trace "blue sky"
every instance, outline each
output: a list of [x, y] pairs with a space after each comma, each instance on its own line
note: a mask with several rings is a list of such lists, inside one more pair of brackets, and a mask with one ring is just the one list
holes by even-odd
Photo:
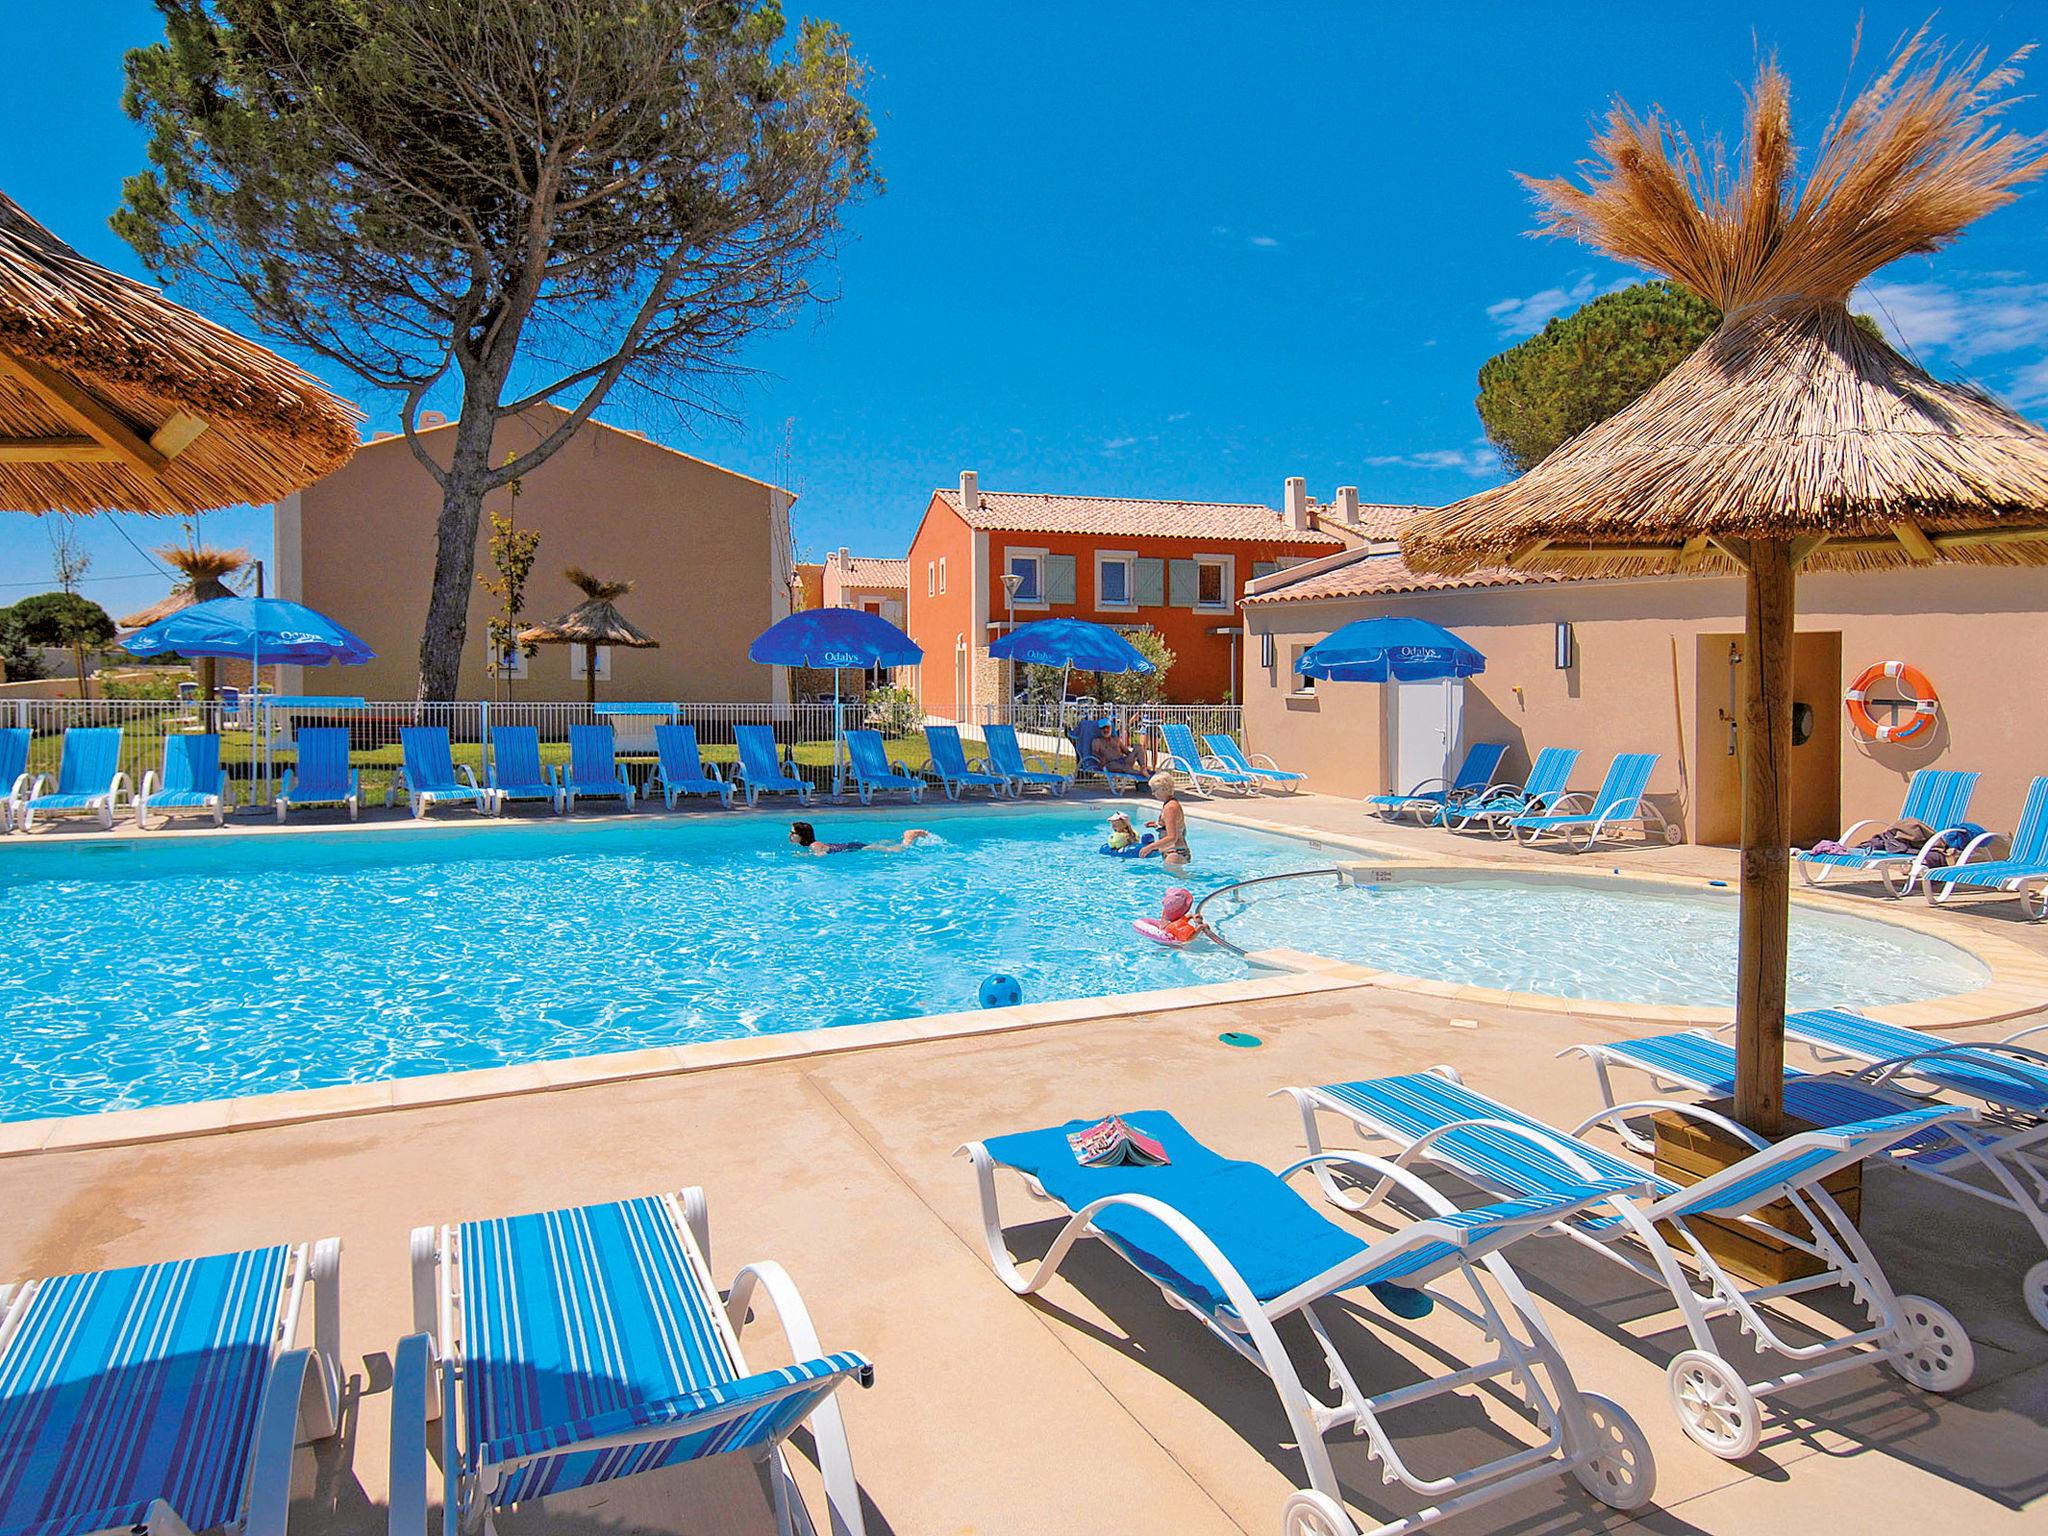
[[[1510, 173], [1567, 170], [1611, 95], [1665, 106], [1683, 124], [1734, 130], [1757, 46], [1776, 47], [1799, 93], [1805, 143], [1837, 98], [1860, 13], [1866, 70], [1932, 7], [1915, 3], [1422, 6], [1161, 4], [998, 6], [818, 0], [809, 7], [842, 23], [871, 65], [883, 195], [853, 211], [833, 306], [753, 348], [727, 424], [623, 402], [604, 415], [749, 473], [776, 480], [788, 441], [801, 549], [900, 553], [932, 489], [975, 467], [985, 488], [1276, 502], [1285, 476], [1302, 473], [1318, 496], [1355, 482], [1368, 500], [1448, 502], [1501, 478], [1472, 406], [1477, 368], [1492, 353], [1631, 274], [1570, 244], [1529, 238], [1530, 208]], [[147, 0], [33, 0], [14, 9], [0, 75], [0, 186], [94, 259], [144, 275], [105, 221], [143, 152], [119, 105], [121, 53], [160, 34]], [[1880, 275], [1868, 304], [1937, 373], [1971, 378], [2040, 415], [2048, 403], [2048, 187], [2039, 187], [1938, 256], [1902, 261]], [[98, 518], [79, 522], [94, 563], [85, 590], [119, 614], [160, 596], [166, 584], [144, 551], [177, 531], [152, 519]], [[1940, 34], [2002, 55], [2048, 31], [2038, 8], [2001, 1], [1943, 7]], [[38, 519], [0, 511], [0, 603], [47, 585], [50, 544]], [[206, 537], [268, 550], [268, 511], [244, 508], [207, 517]], [[330, 370], [330, 381], [389, 427], [395, 408]], [[2048, 100], [2017, 105], [2015, 126], [2048, 130]]]

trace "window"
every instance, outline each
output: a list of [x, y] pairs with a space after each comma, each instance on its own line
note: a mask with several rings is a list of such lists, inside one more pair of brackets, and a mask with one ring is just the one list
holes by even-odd
[[[581, 681], [585, 679], [586, 659], [586, 646], [572, 644], [564, 648], [569, 652], [569, 675], [572, 681]], [[602, 645], [595, 648], [596, 678], [600, 681], [608, 681], [611, 676], [611, 647]]]
[[1196, 561], [1196, 589], [1194, 607], [1199, 610], [1228, 612], [1234, 608], [1234, 557], [1197, 556]]
[[490, 654], [490, 642], [487, 634], [485, 640], [486, 659], [491, 675], [515, 680], [524, 679], [528, 676], [528, 658], [522, 646], [515, 644], [507, 647], [499, 657], [492, 658]]
[[928, 561], [927, 572], [927, 597], [935, 595], [937, 590], [936, 579], [936, 564]]
[[1288, 663], [1288, 678], [1295, 694], [1313, 696], [1316, 691], [1316, 681], [1313, 677], [1301, 675], [1296, 669], [1302, 655], [1312, 647], [1308, 645], [1295, 645], [1290, 648]]
[[1011, 550], [1006, 556], [1006, 574], [1017, 577], [1015, 595], [1010, 601], [1017, 607], [1045, 607], [1044, 566], [1045, 551], [1021, 551]]
[[1131, 610], [1137, 606], [1135, 572], [1136, 556], [1124, 553], [1098, 553], [1096, 559], [1096, 607], [1105, 610]]
[[937, 562], [938, 582], [938, 592], [942, 594], [946, 592], [947, 587], [946, 576], [946, 562], [943, 557]]

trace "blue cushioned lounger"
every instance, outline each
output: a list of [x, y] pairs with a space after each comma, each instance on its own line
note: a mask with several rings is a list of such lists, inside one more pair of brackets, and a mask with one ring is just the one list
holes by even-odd
[[1262, 782], [1278, 784], [1293, 793], [1308, 776], [1304, 773], [1280, 769], [1271, 757], [1264, 754], [1248, 755], [1236, 739], [1225, 733], [1205, 733], [1202, 739], [1211, 757], [1226, 768], [1242, 774], [1248, 774]]
[[12, 832], [28, 788], [27, 761], [33, 733], [27, 728], [0, 728], [0, 833]]
[[733, 785], [703, 764], [695, 727], [685, 723], [657, 724], [654, 732], [658, 758], [654, 782], [661, 789], [668, 807], [673, 809], [681, 795], [714, 795], [729, 809], [732, 804]]
[[1858, 838], [1894, 824], [1878, 818], [1867, 818], [1849, 826], [1836, 840], [1849, 850], [1841, 853], [1794, 850], [1794, 859], [1804, 882], [1818, 886], [1832, 879], [1876, 875], [1893, 896], [1905, 896], [1920, 879], [1932, 850], [1942, 847], [1959, 850], [1970, 838], [1962, 826], [1980, 776], [1976, 772], [1922, 769], [1912, 775], [1896, 822], [1918, 822], [1934, 833], [1926, 842], [1904, 852], [1879, 852], [1857, 849]]
[[771, 727], [765, 725], [743, 724], [733, 728], [738, 753], [737, 782], [745, 794], [749, 806], [755, 806], [762, 793], [792, 793], [797, 795], [800, 805], [809, 805], [813, 792], [808, 782], [784, 769]]
[[479, 814], [491, 814], [497, 805], [493, 792], [478, 785], [473, 769], [467, 764], [461, 765], [460, 778], [454, 765], [449, 733], [445, 727], [406, 727], [401, 729], [402, 766], [400, 775], [387, 790], [387, 805], [400, 783], [405, 788], [414, 818], [424, 817], [437, 802], [473, 803]]
[[1969, 861], [1994, 838], [1992, 833], [1979, 834], [1968, 841], [1952, 865], [1925, 868], [1921, 878], [1927, 897], [1936, 904], [1946, 903], [1959, 889], [1969, 888], [2003, 894], [2020, 894], [2025, 913], [2036, 921], [2048, 916], [2048, 775], [2032, 779], [2019, 822], [2003, 857], [1976, 863]]
[[[1307, 1482], [1282, 1511], [1285, 1530], [1354, 1531], [1324, 1437], [1341, 1432], [1366, 1437], [1387, 1478], [1429, 1498], [1427, 1510], [1379, 1530], [1411, 1531], [1570, 1471], [1601, 1500], [1624, 1510], [1649, 1499], [1655, 1476], [1649, 1447], [1625, 1412], [1608, 1400], [1580, 1392], [1529, 1296], [1502, 1253], [1509, 1245], [1620, 1191], [1642, 1189], [1645, 1178], [1631, 1169], [1620, 1180], [1591, 1176], [1575, 1187], [1459, 1212], [1425, 1183], [1381, 1160], [1329, 1153], [1277, 1172], [1216, 1154], [1163, 1111], [1122, 1116], [1166, 1147], [1168, 1165], [1093, 1167], [1078, 1164], [1066, 1138], [1089, 1121], [970, 1143], [990, 1261], [1000, 1279], [1020, 1296], [1040, 1291], [1079, 1239], [1097, 1237], [1273, 1381], [1307, 1471]], [[1366, 1393], [1315, 1309], [1319, 1302], [1359, 1287], [1371, 1287], [1383, 1303], [1410, 1317], [1433, 1305], [1473, 1326], [1489, 1348], [1478, 1360], [1437, 1377]], [[1520, 1401], [1546, 1438], [1486, 1464], [1427, 1478], [1408, 1467], [1385, 1414], [1435, 1398], [1458, 1394], [1468, 1412], [1481, 1398], [1460, 1389], [1483, 1383]], [[1311, 1165], [1397, 1186], [1403, 1199], [1428, 1214], [1372, 1240], [1323, 1216], [1284, 1181]], [[1009, 1250], [998, 1205], [997, 1170], [1009, 1170], [1071, 1214], [1029, 1277], [1019, 1270]], [[1311, 1397], [1276, 1326], [1305, 1327], [1321, 1351], [1339, 1401], [1327, 1404]], [[1486, 1298], [1478, 1276], [1483, 1268], [1504, 1306]], [[1438, 1284], [1457, 1275], [1471, 1301]]]
[[924, 729], [933, 771], [937, 775], [948, 798], [957, 799], [961, 788], [986, 788], [995, 798], [1012, 793], [1012, 785], [1006, 777], [987, 770], [990, 766], [984, 758], [981, 768], [973, 767], [966, 757], [958, 727], [951, 725], [927, 725]]
[[1389, 821], [1409, 814], [1425, 826], [1438, 820], [1446, 809], [1487, 793], [1493, 787], [1506, 747], [1502, 743], [1482, 742], [1471, 744], [1456, 776], [1447, 785], [1441, 775], [1423, 781], [1406, 792], [1369, 796], [1365, 803]]
[[[864, 1519], [835, 1391], [844, 1382], [872, 1383], [872, 1366], [858, 1353], [823, 1354], [801, 1297], [777, 1264], [743, 1268], [723, 1299], [711, 1279], [703, 1193], [693, 1188], [679, 1194], [416, 1230], [412, 1238], [416, 1333], [400, 1343], [394, 1374], [391, 1532], [424, 1536], [427, 1522], [427, 1426], [438, 1408], [447, 1494], [447, 1530], [473, 1529], [497, 1511], [688, 1461], [734, 1454], [769, 1463], [782, 1531], [812, 1528], [789, 1517], [803, 1502], [782, 1461], [782, 1443], [808, 1423], [835, 1531], [860, 1536]], [[796, 1363], [757, 1371], [742, 1356], [738, 1334], [762, 1302], [772, 1305]]]
[[[1922, 1388], [1951, 1393], [1967, 1383], [1975, 1363], [1970, 1341], [1953, 1315], [1926, 1298], [1895, 1295], [1866, 1243], [1822, 1186], [1833, 1173], [1927, 1132], [1973, 1119], [1970, 1111], [1947, 1107], [1901, 1108], [1887, 1101], [1869, 1118], [1797, 1135], [1773, 1144], [1699, 1106], [1658, 1101], [1611, 1106], [1566, 1133], [1462, 1084], [1448, 1067], [1406, 1076], [1286, 1090], [1298, 1105], [1311, 1154], [1322, 1148], [1320, 1113], [1335, 1115], [1366, 1135], [1392, 1144], [1403, 1170], [1425, 1161], [1456, 1173], [1489, 1198], [1530, 1198], [1579, 1187], [1591, 1177], [1618, 1178], [1633, 1165], [1585, 1137], [1589, 1129], [1657, 1109], [1757, 1147], [1756, 1152], [1708, 1178], [1683, 1186], [1638, 1170], [1638, 1188], [1561, 1220], [1559, 1231], [1670, 1293], [1692, 1341], [1668, 1366], [1671, 1400], [1687, 1435], [1714, 1454], [1736, 1460], [1754, 1451], [1761, 1434], [1760, 1400], [1797, 1385], [1872, 1363], [1887, 1363]], [[1754, 1285], [1722, 1264], [1688, 1225], [1704, 1218], [1804, 1252], [1818, 1273], [1776, 1285]], [[1773, 1302], [1839, 1286], [1869, 1315], [1868, 1327], [1817, 1338], [1808, 1315], [1787, 1325]], [[1754, 1381], [1721, 1353], [1710, 1323], [1731, 1315], [1761, 1354], [1775, 1354], [1790, 1367], [1778, 1377]], [[1378, 1193], [1342, 1185], [1326, 1165], [1316, 1171], [1328, 1199], [1354, 1210]]]
[[1600, 789], [1590, 796], [1572, 791], [1556, 797], [1544, 812], [1513, 815], [1506, 824], [1529, 847], [1553, 837], [1587, 851], [1622, 827], [1636, 827], [1647, 841], [1657, 839], [1675, 845], [1682, 835], [1679, 825], [1668, 820], [1646, 794], [1660, 755], [1653, 753], [1625, 753], [1615, 756]]
[[618, 799], [630, 810], [635, 800], [635, 788], [617, 761], [614, 731], [610, 724], [573, 724], [569, 729], [570, 760], [563, 775], [562, 784], [565, 810], [573, 811], [579, 799]]
[[211, 815], [215, 827], [223, 825], [231, 790], [223, 775], [220, 762], [220, 737], [215, 734], [173, 734], [164, 736], [161, 777], [154, 771], [145, 772], [143, 785], [134, 802], [137, 829], [147, 830], [149, 813], [194, 812]]
[[1035, 786], [1046, 789], [1055, 796], [1064, 795], [1071, 786], [1073, 777], [1058, 771], [1043, 758], [1028, 759], [1022, 750], [1014, 726], [1007, 724], [990, 724], [982, 731], [991, 769], [1020, 789]]
[[497, 797], [500, 807], [512, 802], [542, 801], [558, 813], [563, 809], [562, 789], [553, 768], [542, 762], [537, 728], [529, 726], [494, 726], [491, 730], [492, 750], [488, 786]]
[[1066, 735], [1076, 754], [1076, 779], [1092, 775], [1100, 776], [1112, 790], [1118, 789], [1120, 780], [1133, 788], [1144, 783], [1149, 775], [1131, 768], [1108, 769], [1092, 750], [1102, 731], [1113, 723], [1106, 719], [1093, 718], [1083, 720], [1068, 728]]
[[904, 791], [913, 802], [921, 802], [925, 786], [924, 780], [910, 772], [906, 763], [888, 759], [883, 737], [876, 730], [848, 730], [845, 734], [848, 763], [854, 778], [857, 794], [862, 804], [870, 804], [876, 792]]
[[1569, 792], [1569, 780], [1581, 756], [1579, 749], [1547, 747], [1540, 751], [1525, 781], [1518, 785], [1510, 783], [1495, 784], [1445, 811], [1444, 820], [1454, 831], [1470, 831], [1474, 825], [1503, 839], [1513, 836], [1512, 822], [1515, 817], [1542, 813]]
[[[286, 1529], [294, 1446], [302, 1420], [308, 1439], [334, 1435], [340, 1383], [338, 1295], [339, 1244], [330, 1240], [312, 1248], [283, 1246], [0, 1286], [0, 1532], [8, 1536], [81, 1536], [98, 1532], [242, 1530], [253, 1536], [280, 1536]], [[311, 1287], [314, 1345], [298, 1346], [296, 1331]]]
[[295, 733], [296, 766], [285, 771], [275, 803], [277, 820], [284, 823], [289, 809], [313, 805], [345, 804], [351, 820], [358, 819], [360, 804], [360, 773], [350, 767], [350, 733], [345, 727], [302, 728]]
[[111, 829], [119, 797], [131, 788], [128, 776], [119, 770], [122, 731], [119, 727], [91, 728], [72, 727], [65, 730], [56, 785], [49, 787], [48, 775], [36, 775], [26, 787], [20, 800], [22, 830], [31, 830], [36, 816], [75, 813], [96, 815], [103, 829]]
[[1261, 782], [1258, 774], [1234, 768], [1220, 759], [1205, 754], [1197, 747], [1191, 727], [1184, 723], [1165, 723], [1159, 728], [1167, 750], [1158, 760], [1158, 766], [1179, 776], [1198, 794], [1208, 795], [1214, 786], [1221, 785], [1243, 792], [1256, 792]]

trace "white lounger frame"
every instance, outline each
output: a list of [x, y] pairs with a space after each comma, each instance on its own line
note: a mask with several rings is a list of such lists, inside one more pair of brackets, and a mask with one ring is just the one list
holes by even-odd
[[[1093, 1236], [1129, 1262], [1125, 1249], [1094, 1224], [1101, 1211], [1119, 1206], [1140, 1210], [1162, 1223], [1193, 1252], [1231, 1303], [1227, 1313], [1200, 1312], [1164, 1284], [1160, 1293], [1268, 1377], [1276, 1390], [1308, 1473], [1309, 1488], [1295, 1492], [1283, 1510], [1284, 1536], [1361, 1536], [1347, 1509], [1325, 1438], [1340, 1429], [1365, 1437], [1383, 1478], [1434, 1500], [1422, 1511], [1369, 1528], [1363, 1536], [1402, 1536], [1568, 1471], [1595, 1496], [1618, 1510], [1638, 1509], [1654, 1493], [1654, 1461], [1647, 1442], [1628, 1413], [1606, 1397], [1580, 1392], [1533, 1300], [1499, 1250], [1479, 1257], [1506, 1301], [1503, 1311], [1467, 1258], [1456, 1263], [1474, 1296], [1470, 1306], [1431, 1288], [1436, 1304], [1476, 1328], [1496, 1350], [1490, 1359], [1374, 1396], [1365, 1395], [1312, 1305], [1346, 1287], [1369, 1267], [1355, 1259], [1262, 1306], [1234, 1266], [1200, 1228], [1174, 1207], [1145, 1195], [1109, 1195], [1073, 1213], [1029, 1277], [1009, 1255], [998, 1205], [995, 1160], [980, 1141], [962, 1147], [976, 1170], [985, 1243], [996, 1275], [1020, 1297], [1038, 1293], [1079, 1239]], [[1521, 1402], [1545, 1440], [1466, 1471], [1428, 1479], [1408, 1467], [1381, 1416], [1487, 1381]], [[1352, 1165], [1377, 1182], [1376, 1199], [1397, 1188], [1435, 1215], [1455, 1209], [1420, 1179], [1378, 1158], [1319, 1152], [1280, 1171], [1281, 1179], [1312, 1166], [1321, 1180], [1330, 1164]], [[1308, 1392], [1273, 1325], [1298, 1312], [1316, 1338], [1339, 1401], [1328, 1405]], [[1441, 1239], [1444, 1231], [1425, 1218], [1372, 1245], [1369, 1256], [1375, 1267], [1393, 1253]], [[1068, 1209], [1027, 1175], [1016, 1175], [1033, 1198]], [[1517, 1336], [1509, 1317], [1519, 1318], [1528, 1336]], [[1402, 1277], [1414, 1286], [1435, 1276]]]
[[[1882, 1361], [1911, 1383], [1935, 1392], [1954, 1392], [1966, 1385], [1974, 1369], [1974, 1349], [1957, 1319], [1929, 1298], [1896, 1295], [1857, 1228], [1817, 1182], [1779, 1194], [1811, 1228], [1806, 1237], [1746, 1214], [1732, 1219], [1821, 1262], [1822, 1274], [1773, 1285], [1753, 1285], [1729, 1273], [1680, 1220], [1662, 1220], [1658, 1207], [1619, 1194], [1608, 1201], [1619, 1222], [1591, 1229], [1567, 1219], [1553, 1229], [1670, 1293], [1693, 1345], [1673, 1358], [1666, 1370], [1669, 1395], [1680, 1424], [1696, 1443], [1727, 1460], [1751, 1455], [1762, 1437], [1761, 1400], [1815, 1381]], [[1794, 1343], [1767, 1309], [1777, 1302], [1842, 1285], [1865, 1308], [1869, 1326], [1807, 1344]], [[1706, 1123], [1761, 1150], [1769, 1144], [1745, 1127], [1698, 1106], [1673, 1101], [1644, 1100], [1608, 1106], [1567, 1133], [1552, 1133], [1540, 1143], [1590, 1178], [1596, 1175], [1572, 1142], [1594, 1127], [1632, 1115], [1667, 1111]], [[1751, 1378], [1721, 1353], [1710, 1323], [1717, 1317], [1732, 1317], [1759, 1356], [1777, 1355], [1792, 1367], [1773, 1377]], [[1311, 1154], [1321, 1151], [1318, 1109], [1336, 1115], [1367, 1136], [1381, 1134], [1314, 1089], [1291, 1088]], [[1429, 1157], [1431, 1144], [1453, 1129], [1478, 1127], [1531, 1139], [1528, 1126], [1486, 1118], [1443, 1125], [1401, 1148], [1395, 1162], [1403, 1170]], [[1321, 1166], [1315, 1174], [1328, 1200], [1344, 1210], [1363, 1209], [1384, 1191], [1346, 1190]], [[1687, 1249], [1685, 1263], [1663, 1234], [1676, 1231]], [[1453, 1068], [1440, 1065], [1429, 1070], [1455, 1083], [1463, 1081]], [[1633, 1238], [1646, 1257], [1621, 1246]], [[1741, 1165], [1714, 1177], [1733, 1180]], [[1700, 1193], [1696, 1184], [1681, 1192], [1688, 1198]], [[1701, 1277], [1696, 1288], [1686, 1263]]]
[[[328, 1239], [291, 1247], [274, 1330], [271, 1362], [256, 1406], [257, 1424], [248, 1464], [243, 1474], [242, 1519], [233, 1529], [241, 1536], [287, 1536], [294, 1446], [329, 1439], [338, 1432], [341, 1388], [339, 1290], [340, 1240]], [[143, 1527], [115, 1526], [90, 1536], [131, 1536], [139, 1529], [151, 1536], [193, 1536], [185, 1522], [165, 1500], [151, 1502]], [[0, 1285], [0, 1354], [8, 1347], [40, 1282]], [[297, 1345], [307, 1286], [313, 1288], [313, 1345]]]
[[[1551, 799], [1540, 812], [1516, 812], [1535, 815], [1569, 815], [1582, 803], [1586, 820], [1546, 827], [1510, 828], [1516, 838], [1526, 847], [1536, 847], [1553, 840], [1583, 853], [1610, 839], [1622, 828], [1635, 828], [1646, 843], [1675, 846], [1683, 840], [1683, 827], [1668, 818], [1647, 794], [1619, 798], [1599, 806], [1596, 792], [1568, 791]], [[1590, 828], [1580, 838], [1578, 828]]]
[[[233, 794], [232, 782], [223, 778], [224, 793], [209, 796], [203, 805], [185, 805], [155, 808], [160, 823], [180, 814], [210, 814], [216, 828], [224, 826], [229, 796]], [[134, 823], [138, 830], [149, 830], [148, 815], [151, 798], [155, 791], [157, 772], [153, 769], [145, 771], [141, 790], [132, 800]]]
[[49, 792], [56, 781], [51, 774], [22, 775], [15, 785], [15, 819], [22, 832], [32, 831], [37, 814], [50, 818], [75, 815], [96, 815], [103, 830], [111, 830], [125, 795], [132, 798], [133, 784], [127, 772], [115, 772], [105, 793], [96, 794], [84, 806], [36, 809], [31, 803], [35, 798]]
[[[414, 1333], [401, 1340], [394, 1358], [389, 1536], [427, 1536], [427, 1423], [442, 1420], [443, 1531], [497, 1531], [489, 1494], [503, 1475], [529, 1460], [560, 1456], [561, 1447], [463, 1473], [454, 1434], [457, 1388], [464, 1362], [462, 1278], [457, 1226], [415, 1227], [410, 1238]], [[707, 1296], [724, 1295], [724, 1311], [712, 1310], [721, 1338], [741, 1376], [750, 1373], [738, 1337], [753, 1315], [758, 1292], [776, 1312], [787, 1347], [799, 1361], [824, 1355], [810, 1315], [793, 1281], [776, 1261], [760, 1261], [740, 1269], [728, 1293], [717, 1292], [710, 1273], [708, 1204], [701, 1186], [661, 1197], [695, 1277]], [[859, 1491], [837, 1394], [826, 1397], [807, 1417], [828, 1506], [831, 1536], [866, 1536]], [[730, 1415], [703, 1414], [577, 1444], [576, 1451], [613, 1449], [693, 1435], [726, 1417], [737, 1417], [760, 1409], [763, 1399], [752, 1398], [733, 1406]], [[767, 1453], [778, 1536], [814, 1536], [815, 1527], [780, 1448]], [[473, 1519], [457, 1526], [465, 1492]]]

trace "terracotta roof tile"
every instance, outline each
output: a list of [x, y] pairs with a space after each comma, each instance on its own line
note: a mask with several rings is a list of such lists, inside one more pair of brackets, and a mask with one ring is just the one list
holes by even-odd
[[909, 579], [909, 563], [907, 559], [897, 558], [852, 556], [842, 564], [836, 550], [828, 554], [825, 564], [836, 568], [841, 583], [874, 588], [907, 588]]
[[1329, 550], [1341, 547], [1342, 540], [1327, 532], [1293, 530], [1275, 508], [1259, 505], [981, 491], [976, 512], [965, 513], [958, 489], [941, 489], [936, 493], [972, 528], [1018, 532], [1180, 537], [1299, 545]]
[[1561, 573], [1517, 570], [1501, 567], [1480, 568], [1453, 577], [1412, 572], [1396, 551], [1361, 551], [1358, 558], [1242, 599], [1247, 604], [1396, 595], [1410, 593], [1547, 583], [1573, 579]]

